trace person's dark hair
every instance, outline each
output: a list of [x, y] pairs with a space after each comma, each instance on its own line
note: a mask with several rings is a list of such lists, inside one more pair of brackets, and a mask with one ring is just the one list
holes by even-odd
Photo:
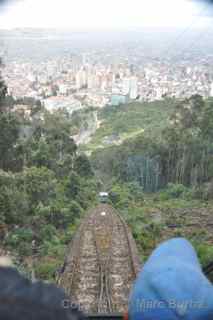
[[45, 284], [40, 281], [33, 283], [18, 273], [15, 269], [6, 267], [0, 267], [0, 319], [9, 320], [70, 320], [79, 320], [84, 319], [83, 314], [78, 309], [78, 308], [69, 303], [63, 290], [51, 284]]

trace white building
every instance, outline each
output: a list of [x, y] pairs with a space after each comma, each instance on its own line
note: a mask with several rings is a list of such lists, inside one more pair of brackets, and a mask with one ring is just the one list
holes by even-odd
[[138, 81], [137, 77], [131, 77], [130, 80], [130, 90], [129, 95], [130, 99], [135, 100], [137, 98], [138, 94]]
[[122, 87], [122, 92], [124, 95], [128, 95], [130, 92], [130, 78], [123, 78]]
[[76, 77], [76, 88], [79, 89], [80, 89], [87, 85], [87, 74], [85, 70], [81, 70], [77, 72]]
[[87, 86], [88, 84], [88, 89], [94, 89], [96, 86], [96, 76], [95, 74], [90, 72], [88, 75], [88, 81]]
[[56, 111], [61, 110], [65, 110], [69, 113], [72, 114], [74, 111], [79, 110], [83, 108], [83, 106], [80, 101], [77, 100], [71, 97], [62, 97], [64, 98], [58, 97], [52, 97], [48, 98], [43, 100], [43, 101], [45, 109], [46, 109], [50, 112], [53, 113]]
[[62, 95], [67, 95], [68, 91], [68, 89], [67, 85], [63, 84], [60, 84], [59, 87], [59, 93]]
[[162, 99], [163, 91], [161, 87], [156, 87], [155, 91], [156, 95], [156, 99], [158, 100]]

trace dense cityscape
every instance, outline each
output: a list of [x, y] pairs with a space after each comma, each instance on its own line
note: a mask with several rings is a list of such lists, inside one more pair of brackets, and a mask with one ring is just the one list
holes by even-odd
[[[150, 32], [150, 42], [138, 41], [136, 33], [122, 35], [126, 37], [126, 42], [117, 38], [103, 42], [98, 38], [83, 47], [86, 37], [77, 34], [78, 41], [75, 45], [79, 50], [73, 50], [69, 46], [73, 36], [69, 37], [63, 34], [49, 40], [51, 36], [45, 32], [37, 34], [29, 31], [26, 36], [22, 30], [20, 33], [7, 33], [6, 45], [13, 34], [17, 43], [14, 50], [9, 50], [15, 54], [11, 59], [6, 59], [2, 72], [10, 94], [15, 98], [30, 97], [41, 100], [49, 111], [64, 107], [70, 112], [87, 106], [102, 107], [109, 105], [118, 105], [133, 101], [148, 102], [165, 99], [165, 97], [186, 98], [194, 94], [200, 94], [205, 98], [213, 96], [213, 71], [212, 66], [213, 56], [208, 45], [204, 54], [202, 50], [203, 46], [201, 41], [200, 46], [183, 51], [183, 41], [193, 39], [194, 34], [190, 34], [171, 51], [166, 52], [166, 46], [162, 46], [166, 39], [169, 39], [170, 34], [164, 31], [158, 35], [164, 42], [156, 39], [155, 47], [150, 46], [157, 34]], [[50, 51], [58, 45], [59, 37], [63, 39], [59, 53]], [[36, 48], [36, 44], [47, 49], [41, 52]], [[39, 56], [38, 61], [32, 58], [34, 52]], [[22, 52], [15, 51], [22, 44]], [[29, 54], [28, 48], [32, 48]]]
[[103, 107], [109, 104], [116, 105], [128, 102], [129, 100], [150, 101], [159, 100], [165, 97], [183, 98], [198, 93], [204, 97], [213, 96], [213, 71], [209, 67], [208, 60], [203, 59], [196, 66], [189, 64], [175, 65], [171, 63], [157, 62], [150, 62], [142, 68], [131, 65], [127, 61], [123, 63], [104, 65], [99, 61], [95, 64], [90, 62], [86, 55], [75, 55], [68, 59], [52, 60], [41, 64], [12, 62], [6, 65], [3, 71], [4, 78], [8, 86], [10, 94], [17, 98], [24, 97], [31, 97], [42, 100], [48, 109], [56, 109], [60, 106], [67, 107], [70, 109], [80, 108], [85, 105], [99, 107]]

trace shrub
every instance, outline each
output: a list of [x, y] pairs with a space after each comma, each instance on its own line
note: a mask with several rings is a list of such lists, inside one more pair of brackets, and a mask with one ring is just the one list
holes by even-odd
[[41, 261], [36, 263], [35, 272], [36, 278], [43, 280], [52, 281], [54, 280], [55, 276], [55, 274], [58, 268], [59, 268], [60, 262], [56, 260], [51, 260], [50, 258], [48, 262], [48, 260], [43, 262]]
[[198, 256], [202, 265], [204, 266], [208, 264], [209, 262], [213, 261], [213, 246], [211, 245], [196, 243], [194, 245], [197, 251]]
[[177, 184], [169, 183], [164, 191], [160, 192], [159, 196], [160, 200], [168, 200], [174, 198], [181, 198], [189, 196], [189, 189], [183, 185], [181, 184]]
[[14, 230], [10, 232], [6, 239], [6, 244], [14, 250], [18, 251], [19, 255], [22, 256], [28, 256], [32, 254], [32, 249], [33, 233], [31, 229], [23, 228], [19, 228], [21, 229]]

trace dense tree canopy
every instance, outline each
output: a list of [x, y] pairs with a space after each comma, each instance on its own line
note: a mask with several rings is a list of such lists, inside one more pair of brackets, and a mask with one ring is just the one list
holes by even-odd
[[[0, 227], [0, 234], [3, 244], [17, 256], [21, 264], [26, 266], [26, 270], [34, 269], [39, 277], [45, 276], [49, 278], [53, 277], [53, 273], [61, 264], [66, 243], [70, 239], [83, 211], [96, 202], [97, 184], [94, 178], [92, 169], [86, 156], [77, 154], [77, 147], [71, 136], [70, 118], [65, 114], [61, 113], [50, 114], [44, 111], [39, 102], [31, 100], [22, 101], [31, 108], [31, 115], [27, 120], [13, 109], [14, 99], [8, 99], [6, 86], [1, 79], [0, 85], [0, 214]], [[32, 261], [34, 253], [36, 253], [36, 267]]]
[[166, 186], [169, 182], [182, 184], [187, 186], [198, 187], [202, 184], [211, 181], [213, 174], [212, 156], [213, 152], [213, 102], [211, 99], [204, 101], [201, 96], [195, 95], [188, 99], [177, 102], [175, 109], [169, 120], [169, 124], [162, 132], [162, 134], [155, 137], [148, 137], [143, 134], [124, 143], [118, 147], [112, 147], [101, 151], [97, 150], [92, 156], [94, 167], [109, 179], [113, 177], [123, 182], [136, 181], [143, 187], [145, 191], [154, 191]]

